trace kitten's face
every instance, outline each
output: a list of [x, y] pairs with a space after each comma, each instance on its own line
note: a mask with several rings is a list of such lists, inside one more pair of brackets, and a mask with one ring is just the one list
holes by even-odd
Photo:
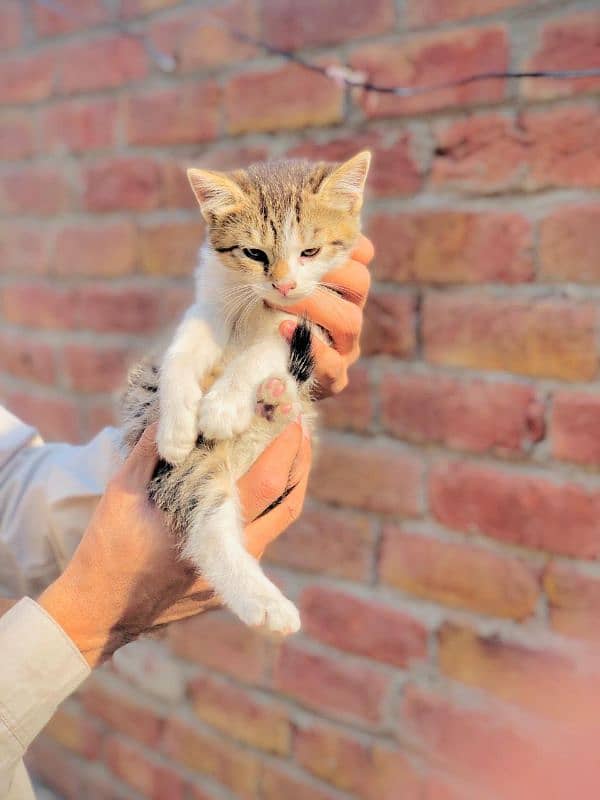
[[233, 283], [246, 285], [259, 297], [270, 304], [285, 306], [309, 295], [316, 289], [326, 273], [347, 258], [360, 232], [360, 212], [363, 190], [371, 154], [362, 153], [342, 165], [289, 161], [260, 164], [228, 174], [189, 169], [188, 174], [208, 227], [209, 241], [229, 272]]

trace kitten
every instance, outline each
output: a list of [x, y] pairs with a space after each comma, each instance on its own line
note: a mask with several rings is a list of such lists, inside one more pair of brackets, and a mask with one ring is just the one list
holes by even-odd
[[[201, 251], [195, 304], [187, 311], [160, 365], [144, 362], [131, 373], [125, 404], [124, 440], [132, 447], [147, 425], [159, 418], [157, 442], [161, 459], [150, 486], [150, 496], [167, 515], [180, 540], [182, 557], [191, 561], [226, 605], [246, 623], [285, 633], [298, 631], [301, 622], [296, 608], [265, 575], [256, 560], [245, 550], [236, 482], [291, 419], [302, 413], [303, 424], [311, 428], [316, 416], [310, 400], [312, 361], [310, 353], [311, 327], [305, 322], [299, 323], [290, 346], [278, 332], [281, 321], [296, 318], [280, 310], [315, 292], [336, 291], [321, 282], [327, 272], [346, 261], [360, 233], [360, 208], [371, 155], [364, 151], [343, 164], [285, 161], [253, 165], [247, 169], [224, 173], [190, 168], [188, 176], [207, 226], [207, 239]], [[311, 333], [325, 337], [325, 333], [315, 328]]]

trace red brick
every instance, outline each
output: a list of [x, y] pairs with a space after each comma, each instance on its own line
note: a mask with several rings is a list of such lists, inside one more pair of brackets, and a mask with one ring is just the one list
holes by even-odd
[[230, 135], [254, 131], [266, 131], [292, 129], [331, 124], [341, 120], [343, 116], [343, 89], [327, 78], [296, 65], [286, 65], [273, 70], [242, 73], [228, 81], [225, 92], [225, 106], [227, 118], [227, 128]]
[[373, 393], [370, 386], [370, 380], [368, 371], [364, 366], [358, 365], [351, 368], [349, 372], [349, 384], [340, 395], [323, 400], [319, 407], [321, 419], [328, 428], [364, 432], [368, 430], [371, 424], [375, 408]]
[[85, 428], [85, 436], [88, 440], [106, 427], [114, 427], [118, 425], [120, 421], [120, 414], [113, 401], [99, 401], [88, 404], [86, 409]]
[[[600, 12], [596, 10], [557, 18], [546, 23], [542, 30], [539, 44], [533, 56], [525, 64], [525, 70], [545, 70], [550, 65], [552, 70], [571, 70], [600, 68]], [[525, 97], [538, 100], [543, 100], [600, 90], [600, 78], [590, 78], [565, 80], [526, 80], [521, 85], [521, 91]]]
[[540, 225], [539, 247], [540, 275], [545, 280], [562, 280], [586, 283], [595, 283], [600, 281], [600, 259], [597, 255], [600, 251], [600, 204], [591, 204], [564, 207], [545, 218]]
[[360, 794], [371, 766], [371, 755], [370, 748], [362, 742], [334, 729], [318, 724], [297, 727], [294, 743], [294, 757], [300, 766], [318, 778], [342, 790]]
[[14, 272], [21, 275], [24, 271], [28, 274], [42, 273], [46, 271], [48, 263], [48, 239], [47, 232], [41, 227], [37, 221], [23, 224], [12, 220], [0, 224], [0, 273], [7, 273]]
[[404, 755], [399, 751], [377, 744], [370, 746], [335, 729], [314, 725], [297, 728], [295, 742], [295, 760], [312, 774], [342, 790], [350, 792], [365, 800], [396, 800], [401, 797], [405, 800], [416, 800], [421, 799], [419, 778]]
[[385, 429], [399, 438], [419, 443], [438, 443], [454, 449], [483, 453], [491, 451], [500, 455], [527, 454], [533, 444], [543, 438], [545, 430], [544, 419], [544, 407], [533, 388], [520, 384], [499, 382], [463, 381], [438, 375], [412, 374], [389, 372], [383, 375], [381, 387], [381, 416]]
[[431, 509], [437, 519], [449, 527], [473, 534], [480, 534], [528, 548], [541, 549], [560, 554], [585, 558], [597, 558], [600, 553], [600, 494], [573, 483], [556, 483], [546, 479], [463, 462], [437, 464], [431, 471], [429, 488]]
[[61, 707], [57, 710], [48, 724], [44, 729], [44, 736], [49, 738], [71, 751], [83, 757], [89, 761], [95, 760], [99, 757], [101, 749], [101, 729], [95, 722], [76, 712], [67, 705]]
[[84, 707], [89, 714], [105, 723], [112, 730], [123, 734], [151, 747], [157, 745], [162, 734], [164, 719], [154, 709], [135, 700], [132, 696], [122, 689], [116, 688], [109, 683], [105, 683], [98, 680], [93, 680], [85, 685], [82, 695], [82, 700]]
[[94, 771], [87, 771], [84, 775], [84, 781], [85, 785], [83, 790], [86, 800], [131, 800], [131, 789], [123, 784], [117, 786], [113, 777], [108, 772], [104, 773], [97, 773]]
[[65, 800], [77, 800], [82, 797], [82, 777], [78, 772], [76, 759], [64, 749], [50, 741], [39, 736], [27, 750], [27, 765], [32, 774], [40, 779], [46, 787], [58, 792], [61, 798]]
[[60, 330], [67, 330], [76, 327], [77, 321], [76, 294], [75, 290], [55, 288], [51, 286], [38, 283], [20, 283], [6, 286], [0, 293], [0, 306], [3, 318], [9, 322], [30, 327]]
[[128, 367], [134, 356], [130, 351], [117, 347], [98, 347], [94, 345], [80, 344], [69, 344], [64, 349], [66, 375], [71, 388], [84, 393], [109, 392], [124, 386]]
[[106, 21], [110, 18], [102, 0], [60, 0], [65, 10], [62, 14], [49, 6], [45, 6], [37, 2], [33, 4], [33, 19], [36, 32], [39, 37], [45, 37], [54, 36], [85, 28], [91, 27]]
[[16, 47], [21, 44], [22, 40], [24, 27], [21, 4], [15, 0], [5, 0], [2, 9], [0, 9], [0, 50], [4, 50]]
[[574, 462], [588, 466], [600, 466], [600, 439], [597, 434], [600, 424], [600, 396], [577, 392], [556, 392], [553, 400], [551, 433], [552, 453], [555, 458]]
[[416, 350], [416, 298], [414, 294], [373, 289], [370, 293], [365, 310], [364, 327], [361, 338], [361, 348], [364, 355], [375, 355], [384, 354], [406, 359], [413, 357]]
[[301, 5], [293, 0], [266, 0], [263, 6], [263, 19], [265, 39], [278, 47], [293, 50], [329, 44], [342, 43], [352, 39], [377, 35], [393, 28], [395, 21], [394, 3], [390, 0], [375, 0], [369, 4], [352, 0], [336, 0], [325, 4], [317, 0], [308, 0]]
[[201, 732], [185, 722], [174, 717], [168, 720], [162, 747], [166, 755], [189, 769], [210, 777], [230, 788], [237, 796], [249, 800], [255, 796], [259, 775], [259, 762], [251, 752]]
[[468, 545], [450, 543], [416, 534], [407, 534], [390, 525], [385, 529], [380, 563], [381, 582], [414, 596], [446, 606], [467, 609], [492, 616], [522, 620], [532, 615], [535, 611], [539, 594], [538, 580], [535, 572], [519, 559], [502, 555]]
[[506, 371], [519, 374], [559, 378], [565, 380], [589, 380], [596, 376], [598, 359], [596, 349], [596, 311], [591, 305], [562, 299], [529, 298], [517, 299], [493, 296], [489, 294], [451, 294], [431, 293], [425, 299], [423, 325], [425, 356], [430, 363], [479, 369]]
[[419, 459], [413, 455], [387, 444], [376, 444], [364, 439], [358, 447], [356, 442], [331, 435], [324, 438], [318, 461], [314, 466], [310, 485], [312, 496], [324, 501], [369, 511], [410, 516], [420, 515], [422, 505], [420, 481], [422, 468]]
[[536, 190], [558, 186], [573, 187], [596, 187], [600, 185], [600, 114], [594, 107], [583, 105], [540, 111], [525, 112], [515, 121], [499, 114], [478, 116], [440, 127], [437, 131], [437, 145], [431, 180], [434, 187], [446, 187], [469, 193], [494, 193], [517, 189]]
[[129, 274], [134, 270], [136, 259], [136, 239], [134, 226], [126, 220], [98, 225], [79, 224], [63, 228], [57, 235], [51, 263], [51, 271], [55, 274], [69, 277], [79, 275], [105, 277], [114, 277]]
[[504, 700], [544, 716], [559, 717], [575, 715], [580, 698], [574, 690], [572, 696], [563, 693], [562, 684], [576, 690], [571, 678], [575, 676], [576, 664], [557, 652], [505, 640], [496, 634], [485, 636], [477, 634], [473, 629], [446, 622], [438, 633], [438, 657], [441, 672], [452, 679], [484, 690]]
[[522, 5], [533, 5], [535, 0], [486, 0], [482, 2], [478, 0], [408, 0], [406, 15], [407, 22], [411, 26], [427, 26], [441, 22], [461, 20], [473, 17], [481, 17], [490, 15]]
[[122, 157], [109, 159], [86, 168], [84, 172], [85, 196], [85, 205], [89, 210], [102, 212], [120, 210], [146, 211], [158, 207], [161, 199], [161, 178], [159, 165], [151, 159], [139, 157]]
[[[515, 728], [513, 720], [498, 712], [495, 707], [460, 705], [447, 696], [409, 685], [406, 690], [403, 705], [402, 729], [407, 735], [416, 740], [418, 749], [432, 764], [443, 763], [453, 774], [467, 778], [471, 788], [478, 780], [483, 781], [483, 787], [468, 797], [488, 797], [494, 787], [502, 792], [513, 779], [514, 771], [526, 766], [527, 760], [534, 755], [535, 748], [526, 730], [522, 732]], [[515, 795], [502, 793], [501, 797], [515, 797]]]
[[265, 557], [269, 562], [299, 570], [321, 573], [335, 577], [342, 577], [350, 580], [367, 581], [370, 576], [375, 544], [375, 534], [372, 523], [367, 517], [346, 511], [310, 508], [304, 510], [299, 520], [281, 536], [268, 546]]
[[172, 208], [198, 209], [198, 204], [187, 177], [185, 164], [174, 161], [173, 162], [167, 161], [161, 165], [161, 175], [163, 200], [165, 207]]
[[121, 34], [117, 34], [67, 46], [61, 49], [60, 87], [63, 93], [70, 94], [115, 88], [144, 78], [148, 72], [148, 58], [143, 43], [137, 38]]
[[225, 170], [225, 171], [247, 166], [258, 161], [267, 160], [269, 157], [269, 150], [263, 146], [255, 146], [231, 144], [226, 143], [207, 153], [206, 160], [202, 162], [212, 169]]
[[182, 0], [120, 0], [119, 7], [120, 16], [127, 18], [144, 15], [179, 4]]
[[551, 625], [554, 630], [566, 636], [580, 638], [597, 643], [600, 638], [600, 579], [568, 565], [552, 562], [544, 574], [544, 588], [548, 597], [549, 603]]
[[0, 95], [0, 104], [31, 103], [48, 98], [52, 94], [55, 83], [55, 54], [48, 52], [44, 52], [33, 55], [21, 56], [3, 60], [0, 66], [0, 84], [2, 88]]
[[181, 286], [161, 287], [161, 293], [163, 301], [163, 314], [165, 323], [169, 324], [180, 317], [194, 301], [195, 293], [193, 287], [189, 281], [186, 285]]
[[427, 653], [427, 630], [421, 623], [406, 614], [372, 601], [322, 587], [312, 586], [303, 591], [300, 602], [303, 630], [310, 636], [331, 646], [341, 650], [400, 667], [405, 667], [413, 661], [424, 659]]
[[42, 111], [41, 118], [43, 145], [46, 151], [53, 154], [64, 153], [79, 153], [111, 147], [115, 143], [117, 104], [113, 99], [102, 99], [83, 102], [66, 101], [50, 106]]
[[277, 767], [265, 763], [262, 768], [261, 781], [261, 800], [280, 800], [284, 798], [288, 800], [336, 800], [337, 796], [325, 789], [316, 786], [304, 778], [300, 778], [295, 774], [290, 774], [281, 763]]
[[180, 223], [172, 222], [149, 225], [141, 228], [139, 232], [140, 254], [141, 267], [144, 272], [154, 275], [187, 276], [191, 275], [197, 263], [199, 249], [204, 237], [204, 228], [199, 218], [197, 221]]
[[[263, 684], [273, 660], [273, 644], [265, 637], [244, 625], [224, 611], [211, 611], [211, 613], [188, 619], [169, 627], [169, 637], [170, 647], [175, 655], [210, 668], [224, 674], [229, 675], [246, 684]], [[210, 647], [205, 646], [210, 641]]]
[[302, 704], [323, 714], [370, 724], [379, 723], [383, 709], [383, 704], [389, 685], [389, 680], [380, 672], [368, 666], [359, 665], [330, 656], [310, 651], [288, 641], [282, 647], [275, 667], [274, 684], [276, 690], [293, 698]]
[[289, 754], [291, 746], [291, 723], [285, 708], [275, 702], [258, 701], [247, 691], [223, 681], [204, 676], [200, 676], [190, 682], [190, 695], [194, 712], [204, 722], [237, 740], [256, 748], [281, 755]]
[[171, 768], [150, 758], [137, 747], [118, 737], [110, 736], [106, 743], [106, 760], [110, 769], [116, 776], [151, 800], [183, 800], [184, 794], [184, 783], [181, 777]]
[[19, 112], [4, 112], [0, 121], [0, 160], [14, 160], [23, 159], [33, 155], [35, 151], [33, 120], [31, 115]]
[[288, 154], [292, 157], [310, 158], [315, 160], [344, 161], [364, 149], [370, 149], [373, 154], [368, 180], [368, 192], [379, 196], [402, 195], [410, 195], [416, 193], [422, 185], [421, 170], [412, 151], [413, 147], [413, 140], [410, 134], [405, 132], [400, 133], [390, 142], [387, 130], [385, 138], [381, 131], [371, 131], [361, 134], [347, 134], [322, 143], [313, 139], [295, 146]]
[[19, 378], [45, 384], [53, 384], [56, 379], [56, 358], [53, 348], [49, 345], [33, 339], [26, 339], [20, 336], [4, 332], [0, 338], [0, 369]]
[[59, 441], [79, 442], [81, 438], [81, 422], [78, 406], [70, 400], [33, 394], [29, 390], [25, 392], [12, 392], [7, 395], [7, 405], [19, 418], [36, 427], [44, 439]]
[[175, 51], [179, 70], [184, 73], [227, 65], [238, 62], [248, 60], [260, 53], [260, 49], [247, 42], [243, 42], [227, 31], [227, 25], [252, 37], [260, 37], [259, 21], [256, 4], [245, 0], [231, 0], [202, 10], [196, 7], [191, 8], [185, 15], [168, 20], [164, 23], [155, 26], [154, 34], [155, 40], [159, 43], [164, 40], [159, 29], [168, 26], [174, 39], [169, 51]]
[[[508, 45], [506, 31], [500, 26], [488, 28], [476, 28], [425, 35], [413, 36], [407, 41], [398, 41], [365, 45], [352, 55], [351, 63], [354, 68], [365, 72], [373, 83], [382, 85], [423, 86], [457, 80], [472, 74], [490, 71], [505, 71], [508, 66]], [[415, 114], [451, 106], [459, 106], [501, 101], [505, 92], [504, 80], [481, 82], [412, 97], [402, 98], [374, 92], [363, 94], [362, 105], [367, 117], [383, 117], [401, 114]]]
[[58, 214], [68, 208], [70, 191], [66, 178], [62, 172], [51, 167], [34, 167], [28, 166], [18, 170], [14, 169], [4, 174], [0, 180], [0, 210], [5, 213], [17, 215], [24, 214], [51, 216]]
[[374, 277], [401, 282], [422, 282], [439, 284], [493, 282], [514, 283], [531, 280], [533, 276], [531, 224], [522, 216], [514, 213], [480, 212], [429, 211], [416, 213], [378, 214], [371, 218], [368, 231], [371, 238], [378, 243], [379, 252], [373, 266]]
[[129, 98], [127, 112], [127, 136], [130, 144], [143, 145], [170, 145], [184, 143], [196, 143], [214, 139], [218, 132], [220, 109], [220, 91], [216, 83], [211, 82], [196, 84], [186, 84], [177, 88], [156, 90]]
[[160, 297], [159, 290], [128, 287], [115, 288], [100, 286], [89, 286], [81, 289], [78, 296], [80, 323], [85, 328], [102, 332], [146, 333], [156, 330], [161, 322]]

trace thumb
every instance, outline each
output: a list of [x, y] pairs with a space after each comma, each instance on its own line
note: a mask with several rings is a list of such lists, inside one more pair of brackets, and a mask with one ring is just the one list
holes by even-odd
[[120, 477], [133, 489], [144, 489], [152, 477], [159, 458], [156, 442], [158, 423], [154, 423], [147, 427], [123, 465]]

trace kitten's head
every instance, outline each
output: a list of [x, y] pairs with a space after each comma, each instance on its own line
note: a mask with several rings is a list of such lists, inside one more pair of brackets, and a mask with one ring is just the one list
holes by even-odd
[[318, 285], [324, 274], [347, 258], [360, 232], [360, 214], [364, 186], [370, 162], [370, 153], [365, 150], [343, 164], [291, 160], [256, 164], [245, 169], [226, 173], [196, 169], [188, 169], [188, 176], [208, 227], [209, 242], [236, 282], [250, 287], [257, 296], [268, 302], [284, 305], [310, 295]]

